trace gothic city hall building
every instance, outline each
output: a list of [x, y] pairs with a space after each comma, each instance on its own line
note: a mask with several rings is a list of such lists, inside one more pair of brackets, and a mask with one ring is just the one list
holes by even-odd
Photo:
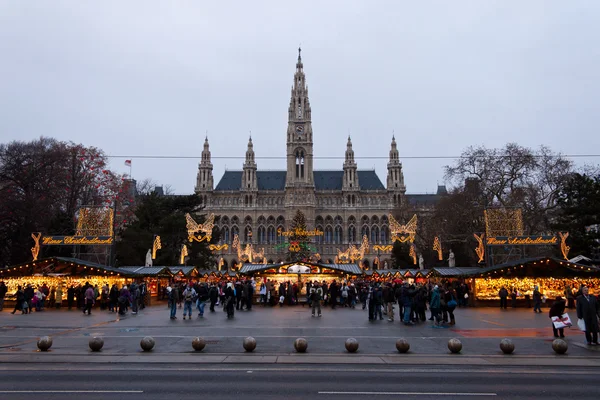
[[[242, 262], [234, 245], [235, 235], [239, 238], [239, 248], [250, 244], [257, 253], [264, 249], [265, 261], [269, 264], [284, 262], [288, 250], [283, 245], [287, 238], [277, 232], [289, 230], [294, 216], [299, 209], [305, 216], [308, 230], [322, 230], [323, 235], [314, 236], [312, 245], [319, 254], [322, 263], [333, 263], [339, 250], [343, 251], [353, 244], [359, 247], [365, 234], [371, 247], [376, 244], [391, 244], [388, 215], [395, 207], [406, 204], [422, 210], [430, 210], [445, 187], [440, 187], [437, 194], [406, 194], [403, 172], [395, 139], [392, 137], [387, 168], [387, 178], [384, 185], [374, 170], [360, 170], [355, 159], [350, 136], [347, 142], [342, 170], [314, 170], [313, 154], [313, 130], [311, 121], [312, 113], [301, 55], [299, 50], [288, 112], [286, 155], [286, 170], [274, 171], [260, 171], [256, 162], [252, 139], [248, 142], [245, 159], [241, 170], [226, 170], [215, 187], [208, 137], [205, 141], [198, 170], [195, 192], [200, 196], [205, 207], [203, 213], [216, 215], [215, 224], [220, 232], [220, 242], [229, 245], [216, 253], [226, 267], [236, 269]], [[378, 252], [370, 250], [359, 264], [363, 266], [372, 266]], [[390, 260], [390, 251], [378, 254], [381, 267]]]

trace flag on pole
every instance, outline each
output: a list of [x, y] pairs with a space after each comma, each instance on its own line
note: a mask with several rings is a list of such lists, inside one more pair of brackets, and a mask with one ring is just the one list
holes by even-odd
[[125, 166], [131, 167], [132, 163], [132, 161], [130, 160], [125, 160]]

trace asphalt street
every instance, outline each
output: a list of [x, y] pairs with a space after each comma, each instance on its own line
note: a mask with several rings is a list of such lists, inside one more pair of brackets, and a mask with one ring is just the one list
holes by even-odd
[[366, 399], [370, 398], [437, 399], [489, 399], [589, 399], [597, 397], [597, 370], [516, 368], [496, 369], [470, 369], [465, 366], [437, 368], [433, 366], [422, 370], [381, 368], [376, 366], [357, 369], [344, 366], [291, 368], [249, 368], [245, 366], [218, 369], [189, 367], [172, 364], [168, 364], [155, 369], [133, 368], [125, 366], [106, 368], [87, 367], [78, 371], [48, 368], [40, 365], [33, 369], [21, 371], [3, 370], [0, 376], [0, 399], [23, 400], [40, 399], [109, 399], [145, 400], [175, 398], [181, 399], [194, 398], [261, 400], [276, 399]]

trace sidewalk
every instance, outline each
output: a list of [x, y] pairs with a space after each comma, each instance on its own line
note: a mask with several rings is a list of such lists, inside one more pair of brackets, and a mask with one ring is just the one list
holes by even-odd
[[[12, 315], [6, 311], [0, 313], [0, 362], [9, 363], [29, 362], [76, 363], [94, 362], [103, 363], [160, 363], [171, 362], [223, 364], [242, 363], [293, 364], [380, 364], [417, 365], [438, 364], [503, 365], [542, 365], [546, 363], [561, 365], [600, 366], [600, 347], [585, 347], [583, 333], [574, 328], [566, 331], [569, 348], [566, 356], [555, 356], [551, 346], [553, 338], [548, 314], [534, 314], [531, 310], [521, 309], [503, 311], [494, 308], [460, 309], [456, 311], [457, 325], [449, 328], [433, 328], [430, 321], [414, 326], [406, 326], [397, 321], [368, 321], [366, 312], [360, 309], [324, 309], [322, 318], [311, 318], [309, 310], [305, 307], [264, 308], [255, 306], [252, 311], [236, 312], [234, 319], [228, 320], [223, 312], [207, 313], [203, 319], [194, 316], [192, 320], [181, 320], [182, 310], [178, 309], [178, 320], [170, 320], [166, 306], [152, 306], [135, 315], [120, 316], [95, 309], [89, 317], [79, 311], [53, 310], [27, 315]], [[36, 346], [37, 338], [48, 335], [54, 339], [50, 353], [39, 353]], [[504, 356], [499, 349], [500, 340], [506, 337], [512, 339], [516, 347], [514, 355]], [[450, 355], [447, 346], [448, 338], [458, 337], [463, 344], [462, 355]], [[102, 353], [91, 353], [87, 343], [93, 335], [102, 337], [105, 343]], [[143, 336], [151, 336], [157, 341], [152, 353], [141, 353], [139, 342]], [[293, 341], [299, 337], [307, 338], [309, 345], [307, 354], [293, 354]], [[349, 337], [355, 337], [361, 343], [357, 355], [345, 352], [344, 342]], [[258, 341], [255, 353], [243, 353], [242, 339], [251, 335]], [[409, 355], [396, 353], [395, 342], [400, 337], [406, 338], [411, 346]], [[195, 336], [201, 336], [208, 342], [202, 353], [193, 353], [191, 342]]]

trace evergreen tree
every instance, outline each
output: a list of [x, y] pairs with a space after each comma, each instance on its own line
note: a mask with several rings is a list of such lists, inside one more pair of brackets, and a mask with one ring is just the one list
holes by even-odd
[[[179, 265], [180, 252], [184, 243], [188, 248], [188, 258], [187, 265], [195, 266], [201, 269], [212, 269], [215, 265], [215, 259], [206, 242], [189, 242], [186, 226], [185, 214], [190, 213], [198, 224], [204, 222], [206, 216], [195, 214], [202, 208], [199, 197], [195, 195], [183, 196], [160, 196], [155, 193], [151, 193], [140, 197], [135, 210], [135, 220], [120, 232], [120, 237], [117, 243], [117, 265], [143, 265], [147, 251], [152, 248], [154, 235], [160, 235], [162, 247], [157, 253], [153, 264], [163, 266], [175, 266]], [[211, 242], [216, 243], [219, 239], [219, 231], [214, 228]]]
[[404, 269], [418, 268], [413, 262], [413, 258], [409, 255], [410, 251], [410, 243], [408, 242], [402, 243], [398, 241], [394, 241], [391, 257], [393, 261], [395, 268]]
[[573, 257], [581, 254], [591, 258], [599, 257], [600, 239], [600, 176], [591, 176], [577, 173], [572, 175], [561, 189], [558, 199], [559, 213], [553, 228], [561, 232], [570, 232], [566, 242], [571, 247], [569, 257]]
[[289, 245], [288, 249], [287, 260], [295, 262], [300, 261], [308, 261], [311, 255], [310, 236], [306, 235], [307, 228], [304, 214], [298, 209], [292, 221], [290, 229], [292, 233], [289, 237]]

